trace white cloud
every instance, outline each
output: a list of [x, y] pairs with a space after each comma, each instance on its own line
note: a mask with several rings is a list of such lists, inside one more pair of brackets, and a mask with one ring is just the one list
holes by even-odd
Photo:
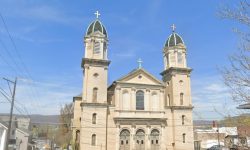
[[211, 76], [209, 77], [203, 77], [192, 81], [192, 98], [194, 106], [194, 118], [197, 119], [202, 119], [200, 118], [212, 120], [213, 119], [220, 119], [229, 115], [234, 116], [234, 115], [238, 115], [236, 107], [237, 107], [237, 104], [231, 100], [230, 94], [228, 90], [225, 85], [221, 81], [219, 76]]

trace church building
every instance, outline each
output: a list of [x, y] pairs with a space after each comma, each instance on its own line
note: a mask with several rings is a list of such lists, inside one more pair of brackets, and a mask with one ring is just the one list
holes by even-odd
[[[192, 69], [188, 67], [186, 58], [187, 50], [183, 40], [175, 31], [174, 26], [172, 32], [164, 44], [163, 50], [158, 50], [159, 53], [163, 53], [163, 57], [164, 65], [161, 74], [163, 80], [159, 80], [139, 65], [140, 66], [118, 79], [114, 81], [108, 87], [108, 77], [113, 71], [108, 69], [111, 62], [108, 58], [108, 54], [113, 52], [108, 50], [108, 32], [100, 20], [98, 10], [96, 13], [97, 17], [88, 27], [84, 39], [84, 43], [85, 51], [81, 66], [83, 70], [83, 85], [82, 94], [78, 95], [73, 98], [74, 110], [74, 116], [72, 120], [72, 125], [74, 146], [76, 150], [194, 150], [192, 108], [190, 76]], [[156, 61], [161, 59], [157, 57]]]

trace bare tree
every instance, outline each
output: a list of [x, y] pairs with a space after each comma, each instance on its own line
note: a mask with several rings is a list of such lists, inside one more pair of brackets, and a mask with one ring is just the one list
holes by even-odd
[[242, 31], [238, 29], [233, 30], [240, 35], [241, 41], [241, 45], [236, 53], [230, 56], [229, 55], [230, 66], [222, 69], [222, 73], [225, 85], [231, 90], [231, 93], [233, 100], [239, 103], [249, 103], [250, 101], [250, 35], [249, 31], [250, 27], [250, 2], [247, 0], [241, 0], [238, 5], [234, 8], [226, 7], [222, 8], [219, 13], [219, 16], [224, 19], [228, 19], [239, 22], [242, 26], [244, 30]]
[[56, 143], [63, 147], [65, 147], [69, 145], [71, 141], [72, 132], [71, 129], [71, 120], [73, 116], [73, 104], [71, 103], [67, 104], [65, 104], [65, 105], [61, 107], [60, 114], [60, 124], [59, 129], [56, 136]]

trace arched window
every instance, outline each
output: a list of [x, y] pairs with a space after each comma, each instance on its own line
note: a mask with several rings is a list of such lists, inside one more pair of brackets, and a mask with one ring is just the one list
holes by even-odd
[[141, 91], [137, 91], [136, 94], [136, 110], [144, 110], [144, 92], [140, 90]]
[[96, 134], [93, 134], [92, 137], [91, 145], [94, 146], [96, 145]]
[[94, 42], [94, 54], [96, 54], [100, 53], [100, 42]]
[[130, 132], [126, 129], [125, 129], [121, 131], [120, 136], [120, 150], [126, 150], [130, 149]]
[[185, 140], [186, 134], [184, 132], [182, 135], [183, 139], [183, 143], [187, 142]]
[[95, 112], [92, 116], [92, 124], [96, 124], [96, 118], [97, 114]]
[[103, 44], [103, 59], [107, 59], [107, 43], [105, 41]]
[[182, 125], [186, 124], [185, 123], [185, 115], [182, 115]]
[[96, 88], [93, 88], [93, 95], [92, 100], [93, 102], [97, 102], [97, 98], [98, 88], [94, 87]]
[[123, 110], [129, 110], [130, 105], [129, 92], [126, 90], [124, 90], [122, 94], [122, 106]]
[[177, 53], [178, 64], [182, 64], [182, 59], [183, 61], [182, 57], [182, 53], [180, 52]]
[[152, 108], [152, 110], [158, 110], [159, 108], [159, 98], [156, 92], [153, 92], [152, 95], [151, 99], [152, 98], [151, 104]]
[[145, 132], [141, 129], [137, 130], [137, 131], [135, 135], [136, 147], [136, 149], [140, 150], [138, 149], [145, 149], [145, 141], [144, 143], [145, 139]]
[[183, 98], [184, 94], [182, 93], [180, 93], [180, 105], [183, 105]]
[[80, 150], [80, 131], [78, 130], [77, 129], [76, 133], [75, 137], [76, 135], [75, 140], [75, 150]]
[[169, 106], [171, 106], [170, 94], [168, 94], [167, 98]]
[[160, 135], [158, 130], [157, 129], [153, 129], [150, 134], [151, 145], [151, 149], [159, 149], [159, 135]]

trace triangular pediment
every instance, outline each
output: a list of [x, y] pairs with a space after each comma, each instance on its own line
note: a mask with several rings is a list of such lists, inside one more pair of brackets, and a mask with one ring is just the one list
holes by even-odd
[[163, 85], [163, 83], [155, 77], [143, 69], [138, 69], [134, 70], [129, 73], [116, 81], [120, 82], [129, 83], [137, 84], [141, 84], [156, 85]]

